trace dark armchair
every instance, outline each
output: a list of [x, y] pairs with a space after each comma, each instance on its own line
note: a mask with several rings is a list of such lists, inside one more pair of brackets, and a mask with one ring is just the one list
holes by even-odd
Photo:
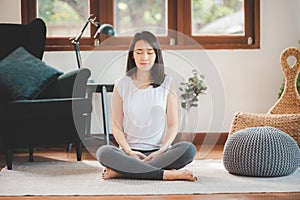
[[[7, 169], [12, 169], [12, 153], [15, 148], [29, 148], [29, 161], [33, 161], [33, 151], [34, 147], [39, 147], [64, 144], [75, 144], [76, 148], [77, 160], [81, 160], [82, 148], [81, 138], [84, 138], [86, 127], [86, 115], [91, 113], [92, 107], [90, 101], [85, 97], [87, 80], [90, 76], [90, 71], [87, 69], [79, 69], [63, 74], [57, 70], [53, 78], [47, 80], [47, 84], [45, 84], [37, 91], [29, 95], [12, 95], [12, 92], [7, 90], [3, 84], [0, 87], [0, 150], [6, 154]], [[0, 24], [0, 81], [7, 81], [9, 76], [19, 75], [15, 72], [13, 73], [8, 70], [3, 70], [8, 67], [4, 62], [9, 57], [14, 57], [12, 52], [20, 51], [30, 53], [32, 57], [40, 62], [43, 56], [46, 38], [46, 27], [44, 22], [40, 19], [35, 19], [30, 23], [25, 25], [19, 24]], [[8, 83], [18, 89], [18, 94], [21, 92], [22, 85], [13, 85], [19, 83], [18, 78], [17, 81]], [[17, 66], [13, 65], [15, 71], [25, 66], [21, 63], [16, 63]], [[38, 78], [45, 75], [45, 73], [41, 73], [32, 78]], [[11, 62], [6, 62], [11, 66]], [[30, 89], [26, 86], [25, 90]]]

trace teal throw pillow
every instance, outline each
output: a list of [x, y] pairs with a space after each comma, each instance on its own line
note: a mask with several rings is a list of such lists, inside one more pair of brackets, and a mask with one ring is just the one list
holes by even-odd
[[59, 75], [63, 74], [63, 73], [54, 68], [49, 66], [42, 61], [31, 54], [22, 47], [19, 47], [6, 57], [0, 61], [0, 102], [5, 102], [9, 101], [29, 99], [33, 99], [49, 85], [52, 81], [56, 80]]

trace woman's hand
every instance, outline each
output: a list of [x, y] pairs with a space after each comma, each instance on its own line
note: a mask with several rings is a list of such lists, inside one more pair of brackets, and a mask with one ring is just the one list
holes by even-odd
[[132, 151], [132, 150], [127, 153], [129, 156], [130, 156], [140, 160], [144, 160], [146, 157], [147, 156], [142, 153], [138, 151]]
[[150, 161], [154, 159], [159, 155], [162, 153], [160, 151], [156, 151], [154, 152], [153, 152], [147, 156], [147, 157], [142, 160], [145, 162]]

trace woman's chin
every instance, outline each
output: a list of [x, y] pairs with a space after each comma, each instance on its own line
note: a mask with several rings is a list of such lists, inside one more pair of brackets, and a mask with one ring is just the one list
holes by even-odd
[[137, 68], [141, 71], [145, 71], [144, 72], [151, 70], [152, 67], [148, 65], [142, 65], [144, 66], [140, 66]]

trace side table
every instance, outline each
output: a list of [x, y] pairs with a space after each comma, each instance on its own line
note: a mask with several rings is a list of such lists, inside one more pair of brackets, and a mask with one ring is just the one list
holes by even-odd
[[[109, 92], [113, 92], [114, 84], [96, 83], [92, 83], [88, 82], [87, 85], [87, 98], [92, 102], [93, 97], [93, 93], [101, 93], [101, 97], [102, 113], [103, 123], [103, 127], [106, 143], [107, 144], [109, 145], [109, 138], [110, 132], [109, 134], [108, 120], [107, 101], [107, 93]], [[91, 134], [91, 114], [90, 112], [87, 116], [86, 136], [87, 137], [92, 137]]]

